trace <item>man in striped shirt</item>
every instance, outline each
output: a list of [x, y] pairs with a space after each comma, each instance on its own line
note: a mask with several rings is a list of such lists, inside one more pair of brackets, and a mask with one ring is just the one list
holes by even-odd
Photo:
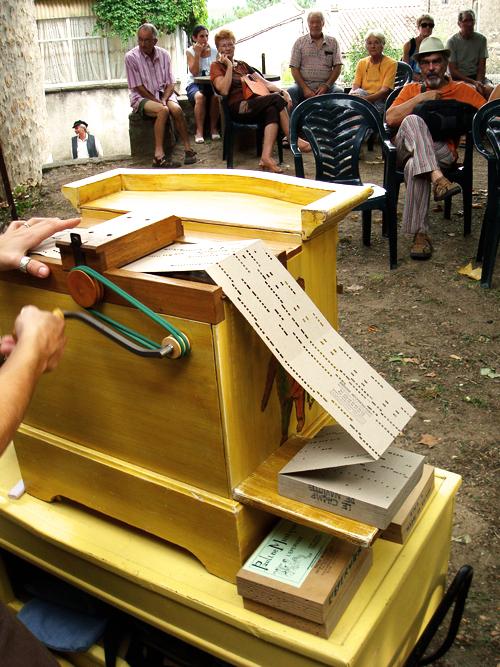
[[336, 38], [323, 34], [324, 18], [321, 12], [314, 11], [309, 13], [307, 18], [309, 33], [297, 39], [293, 47], [290, 62], [290, 67], [295, 83], [288, 91], [292, 99], [293, 108], [305, 99], [315, 96], [333, 92], [344, 92], [334, 84], [341, 72], [342, 62], [340, 49]]
[[450, 81], [446, 74], [448, 66], [449, 52], [438, 38], [428, 37], [422, 41], [418, 54], [414, 56], [420, 67], [424, 84], [414, 82], [405, 85], [386, 113], [387, 125], [398, 130], [394, 140], [397, 150], [398, 161], [404, 166], [404, 176], [407, 189], [403, 213], [403, 231], [414, 237], [409, 256], [413, 259], [426, 260], [432, 256], [433, 248], [429, 233], [428, 213], [431, 187], [435, 201], [440, 201], [460, 192], [462, 188], [456, 183], [450, 182], [443, 174], [442, 169], [453, 165], [457, 159], [458, 138], [453, 136], [446, 140], [434, 141], [424, 119], [413, 112], [418, 103], [434, 100], [456, 100], [479, 108], [486, 102], [475, 88], [461, 81]]
[[186, 122], [174, 91], [175, 79], [172, 69], [170, 57], [166, 50], [156, 45], [158, 40], [158, 32], [154, 24], [144, 23], [137, 32], [138, 46], [129, 51], [125, 57], [125, 63], [130, 95], [130, 101], [134, 112], [155, 118], [154, 130], [155, 148], [153, 167], [161, 168], [178, 167], [180, 163], [175, 163], [165, 157], [163, 145], [167, 120], [171, 114], [177, 130], [184, 145], [185, 152], [184, 165], [196, 163], [196, 153], [191, 148]]

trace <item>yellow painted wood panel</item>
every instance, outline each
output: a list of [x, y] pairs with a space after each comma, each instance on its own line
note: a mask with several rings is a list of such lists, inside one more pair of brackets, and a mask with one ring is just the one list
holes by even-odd
[[130, 191], [124, 190], [97, 198], [85, 204], [85, 209], [107, 210], [122, 213], [134, 210], [140, 210], [153, 216], [164, 215], [176, 215], [182, 219], [248, 228], [255, 230], [263, 229], [281, 232], [293, 232], [300, 235], [301, 229], [301, 205], [246, 193], [192, 191], [187, 194], [184, 190], [168, 191]]
[[[170, 317], [171, 323], [186, 334], [191, 342], [192, 354], [179, 360], [141, 358], [126, 351], [83, 324], [73, 320], [67, 322], [67, 348], [57, 371], [42, 377], [25, 419], [25, 423], [130, 462], [228, 497], [229, 491], [225, 462], [211, 325]], [[0, 281], [0, 303], [5, 304], [0, 315], [0, 330], [10, 330], [16, 314], [23, 305], [30, 302], [49, 311], [58, 306], [63, 310], [79, 310], [70, 297], [30, 287], [13, 285]], [[105, 314], [159, 342], [167, 334], [161, 328], [131, 308], [107, 304], [101, 309]]]
[[53, 500], [56, 496], [77, 501], [104, 514], [179, 545], [194, 554], [212, 574], [233, 582], [239, 568], [264, 536], [273, 520], [269, 515], [216, 495], [124, 462], [115, 457], [108, 456], [24, 425], [15, 436], [16, 451], [26, 487], [31, 494], [43, 500]]
[[366, 547], [370, 546], [376, 538], [379, 532], [376, 527], [356, 521], [334, 514], [329, 511], [310, 506], [278, 494], [278, 473], [304, 445], [306, 440], [299, 437], [292, 437], [265, 461], [247, 478], [233, 490], [235, 499], [263, 511], [267, 511], [276, 515]]
[[401, 665], [442, 596], [448, 561], [454, 497], [460, 483], [459, 476], [440, 470], [436, 471], [436, 494], [426, 506], [406, 544], [401, 546], [378, 539], [373, 548], [374, 561], [371, 570], [328, 640], [315, 637], [245, 610], [234, 585], [212, 576], [188, 553], [97, 515], [63, 503], [49, 505], [27, 495], [16, 501], [7, 500], [7, 492], [20, 476], [11, 448], [2, 458], [0, 468], [0, 544], [9, 550], [139, 618], [217, 655], [235, 665], [310, 667], [325, 665], [336, 667], [372, 667], [380, 665]]

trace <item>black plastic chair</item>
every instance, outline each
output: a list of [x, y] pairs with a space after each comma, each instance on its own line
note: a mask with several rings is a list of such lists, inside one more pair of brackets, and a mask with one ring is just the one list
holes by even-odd
[[[224, 119], [223, 150], [223, 160], [226, 160], [227, 168], [232, 170], [234, 159], [234, 137], [237, 132], [252, 130], [256, 131], [256, 151], [257, 157], [260, 157], [262, 150], [264, 127], [263, 123], [253, 122], [245, 122], [243, 115], [236, 118], [231, 114], [226, 96], [222, 96], [221, 103]], [[278, 131], [277, 143], [279, 163], [283, 163], [283, 144], [282, 146], [283, 134], [280, 127]], [[259, 70], [253, 68], [255, 72], [262, 75]]]
[[384, 187], [375, 185], [373, 195], [354, 210], [362, 211], [363, 242], [365, 246], [370, 246], [371, 230], [371, 210], [381, 210], [383, 214], [383, 232], [389, 236], [389, 261], [391, 270], [397, 266], [397, 221], [394, 195], [395, 189], [394, 175], [396, 171], [396, 149], [386, 138], [379, 115], [372, 104], [361, 98], [339, 93], [333, 93], [305, 100], [294, 109], [291, 119], [290, 145], [294, 158], [296, 176], [304, 178], [303, 158], [298, 148], [299, 131], [310, 142], [315, 160], [316, 180], [356, 185], [363, 185], [359, 171], [359, 158], [361, 146], [368, 131], [372, 132], [379, 136], [385, 160]]
[[[473, 146], [472, 131], [466, 132], [466, 142], [463, 163], [456, 163], [450, 167], [442, 169], [444, 175], [450, 180], [459, 183], [462, 189], [464, 229], [464, 236], [470, 235], [471, 230], [472, 208], [473, 172]], [[385, 121], [387, 111], [401, 90], [401, 87], [393, 90], [388, 97], [385, 104], [384, 117], [384, 125], [387, 135], [391, 136], [396, 133], [393, 129], [389, 127]], [[399, 192], [400, 184], [404, 182], [404, 175], [403, 171], [398, 169], [395, 174], [396, 194], [395, 198], [396, 206], [399, 198]], [[444, 202], [444, 219], [451, 219], [451, 213], [452, 197], [447, 197]]]
[[487, 159], [488, 171], [488, 187], [487, 204], [482, 224], [476, 259], [483, 262], [481, 276], [481, 287], [490, 288], [500, 239], [500, 100], [492, 100], [478, 110], [473, 120], [472, 133], [474, 144], [477, 151]]
[[398, 61], [397, 66], [395, 78], [394, 89], [402, 87], [406, 83], [412, 82], [413, 77], [413, 71], [411, 67], [406, 62], [402, 61]]

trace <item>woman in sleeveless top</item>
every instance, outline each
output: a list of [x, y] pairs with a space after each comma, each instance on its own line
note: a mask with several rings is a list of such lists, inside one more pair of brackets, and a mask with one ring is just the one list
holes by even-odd
[[195, 83], [193, 78], [209, 75], [211, 63], [217, 58], [217, 50], [208, 44], [208, 30], [204, 25], [199, 25], [194, 28], [192, 35], [192, 46], [186, 50], [188, 69], [188, 77], [186, 91], [189, 100], [194, 106], [195, 126], [195, 143], [199, 144], [204, 143], [204, 128], [207, 106], [209, 104], [211, 135], [212, 140], [219, 140], [220, 136], [218, 131], [219, 111], [218, 99], [214, 95], [210, 81], [205, 84]]
[[422, 41], [424, 39], [431, 35], [434, 27], [434, 20], [430, 15], [424, 14], [417, 19], [417, 25], [418, 33], [417, 37], [413, 37], [403, 45], [403, 55], [402, 60], [411, 66], [413, 73], [413, 81], [421, 81], [420, 68], [417, 61], [414, 57], [418, 52]]

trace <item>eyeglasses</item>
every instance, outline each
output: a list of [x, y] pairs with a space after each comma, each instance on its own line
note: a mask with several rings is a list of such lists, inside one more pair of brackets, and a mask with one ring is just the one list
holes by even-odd
[[431, 23], [423, 22], [421, 23], [420, 23], [419, 27], [428, 28], [434, 28], [434, 23]]

